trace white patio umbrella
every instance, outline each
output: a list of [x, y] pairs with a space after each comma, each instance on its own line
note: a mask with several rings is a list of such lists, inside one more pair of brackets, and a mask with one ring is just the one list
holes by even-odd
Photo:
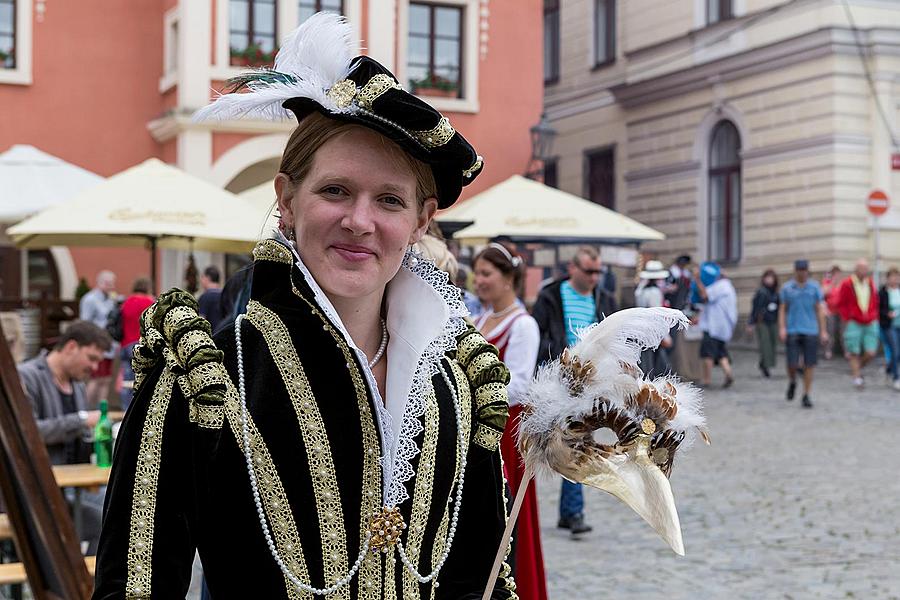
[[66, 202], [83, 190], [101, 183], [104, 178], [89, 171], [28, 145], [14, 145], [8, 150], [0, 154], [0, 224], [12, 224], [49, 207]]
[[516, 241], [572, 243], [585, 242], [619, 244], [666, 239], [664, 234], [624, 215], [579, 197], [518, 175], [514, 176], [438, 215], [437, 220], [443, 224], [468, 225], [454, 233], [453, 238], [475, 242], [499, 236], [507, 236]]
[[117, 174], [96, 186], [84, 191], [67, 203], [50, 208], [6, 230], [19, 247], [32, 248], [65, 245], [122, 247], [127, 246], [148, 246], [151, 250], [151, 271], [154, 282], [156, 270], [156, 248], [193, 249], [223, 252], [248, 252], [260, 237], [264, 221], [259, 212], [243, 199], [206, 181], [153, 158]]
[[278, 226], [278, 221], [275, 216], [277, 213], [277, 207], [275, 203], [275, 192], [272, 180], [268, 180], [258, 185], [237, 194], [254, 207], [259, 213], [260, 219], [265, 221], [264, 229], [268, 231]]

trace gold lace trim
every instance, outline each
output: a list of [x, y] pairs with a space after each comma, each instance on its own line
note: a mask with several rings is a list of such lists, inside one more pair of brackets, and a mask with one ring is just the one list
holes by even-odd
[[367, 110], [371, 111], [373, 107], [373, 103], [383, 94], [391, 89], [403, 90], [402, 86], [387, 74], [377, 74], [370, 79], [366, 84], [359, 89], [356, 96], [357, 104]]
[[[384, 589], [383, 600], [397, 600], [396, 589], [396, 568], [397, 562], [394, 555], [390, 554], [385, 557], [386, 566], [385, 566]], [[415, 600], [415, 595], [414, 597], [410, 600]]]
[[[247, 306], [247, 318], [262, 334], [286, 386], [300, 426], [312, 480], [320, 531], [324, 578], [323, 588], [332, 585], [349, 571], [346, 535], [340, 495], [328, 437], [316, 400], [285, 325], [275, 313], [252, 300]], [[349, 586], [336, 591], [333, 597], [349, 599]]]
[[179, 381], [186, 396], [192, 397], [204, 389], [214, 385], [223, 385], [229, 378], [227, 372], [221, 362], [208, 362], [196, 366], [189, 371], [186, 375], [179, 378]]
[[157, 488], [161, 458], [160, 453], [165, 415], [173, 390], [175, 376], [168, 368], [162, 374], [152, 396], [144, 422], [135, 472], [128, 550], [128, 573], [126, 587], [127, 598], [151, 598], [152, 556]]
[[[363, 503], [360, 518], [360, 540], [364, 540], [369, 529], [371, 518], [381, 509], [381, 482], [380, 447], [371, 408], [368, 388], [357, 365], [353, 354], [346, 342], [315, 303], [301, 294], [291, 278], [292, 293], [306, 304], [314, 315], [321, 321], [324, 330], [330, 334], [341, 350], [346, 361], [357, 396], [364, 440], [364, 461]], [[381, 600], [382, 578], [382, 566], [380, 557], [371, 553], [365, 558], [359, 573], [359, 600]]]
[[487, 382], [475, 390], [476, 406], [479, 410], [489, 405], [501, 402], [508, 403], [507, 386], [501, 382]]
[[496, 430], [489, 426], [483, 423], [478, 423], [475, 429], [475, 433], [472, 442], [490, 451], [496, 450], [499, 446], [503, 431]]
[[439, 147], [444, 145], [450, 141], [456, 132], [446, 117], [441, 117], [438, 124], [433, 128], [429, 130], [425, 130], [411, 131], [410, 134], [421, 144], [427, 148], [431, 149]]
[[200, 348], [205, 347], [214, 347], [211, 337], [206, 331], [194, 329], [183, 334], [176, 347], [176, 351], [180, 364], [186, 364], [194, 352]]
[[344, 79], [339, 81], [326, 91], [326, 95], [334, 102], [337, 107], [342, 108], [348, 107], [353, 101], [357, 93], [356, 83], [348, 79]]
[[[248, 413], [248, 431], [254, 459], [260, 496], [270, 525], [271, 534], [278, 550], [285, 563], [295, 576], [302, 581], [310, 581], [299, 535], [291, 508], [282, 483], [267, 447], [250, 415]], [[225, 412], [229, 424], [239, 446], [243, 449], [243, 438], [240, 407], [237, 391], [233, 384], [229, 381], [227, 385], [225, 405]], [[284, 576], [287, 595], [293, 600], [312, 600], [314, 595], [299, 591], [288, 578]]]
[[[421, 549], [431, 508], [439, 427], [440, 412], [433, 390], [426, 400], [424, 437], [418, 463], [412, 501], [412, 509], [405, 550], [410, 562], [422, 571], [420, 564]], [[403, 569], [403, 598], [418, 598], [420, 589], [418, 579], [407, 569]]]
[[269, 260], [269, 261], [287, 264], [293, 264], [292, 252], [281, 243], [271, 239], [267, 239], [257, 243], [252, 252], [255, 261]]
[[478, 374], [486, 369], [499, 362], [497, 357], [492, 352], [482, 352], [475, 357], [468, 365], [465, 369], [470, 381], [475, 382]]
[[224, 410], [222, 405], [211, 405], [191, 403], [190, 408], [190, 422], [195, 423], [201, 427], [212, 429], [218, 429], [222, 427], [224, 420]]
[[[518, 600], [518, 596], [515, 592], [516, 586], [509, 563], [509, 558], [512, 547], [512, 538], [507, 545], [499, 576], [504, 582], [504, 588], [510, 592], [509, 600]], [[503, 466], [502, 454], [498, 452], [500, 459], [502, 483], [501, 497], [503, 501], [504, 513], [504, 526], [508, 525], [509, 513], [508, 500], [505, 491], [508, 487]]]
[[163, 335], [166, 340], [172, 340], [176, 332], [180, 329], [184, 328], [188, 321], [199, 317], [194, 307], [186, 306], [176, 306], [168, 310], [165, 316], [163, 326]]
[[472, 177], [483, 165], [483, 159], [481, 156], [477, 156], [476, 161], [467, 169], [463, 170], [462, 174], [467, 179]]

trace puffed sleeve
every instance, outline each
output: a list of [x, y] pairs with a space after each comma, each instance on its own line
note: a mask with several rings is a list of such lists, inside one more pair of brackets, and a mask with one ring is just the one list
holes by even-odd
[[199, 422], [207, 426], [216, 425], [216, 411], [221, 417], [223, 393], [221, 375], [225, 374], [221, 353], [217, 351], [210, 337], [209, 324], [197, 315], [196, 303], [188, 293], [175, 290], [164, 295], [141, 316], [141, 343], [135, 347], [135, 395], [118, 435], [113, 466], [105, 500], [103, 524], [96, 565], [94, 600], [108, 600], [126, 598], [184, 598], [188, 590], [196, 544], [195, 527], [197, 520], [195, 463], [197, 451], [191, 431]]
[[[496, 349], [485, 341], [475, 328], [471, 328], [460, 337], [457, 357], [466, 374], [472, 391], [475, 429], [468, 453], [463, 496], [454, 544], [440, 576], [435, 598], [441, 600], [481, 600], [507, 522], [506, 487], [502, 469], [499, 447], [499, 440], [508, 418], [508, 405], [505, 392], [510, 373], [497, 357]], [[491, 596], [493, 600], [518, 600], [509, 564], [504, 559], [499, 577]]]

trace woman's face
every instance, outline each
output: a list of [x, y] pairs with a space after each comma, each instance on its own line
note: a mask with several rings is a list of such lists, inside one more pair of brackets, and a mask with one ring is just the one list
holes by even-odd
[[774, 285], [774, 279], [775, 278], [770, 275], [766, 275], [763, 279], [763, 284], [768, 287], [773, 287]]
[[477, 296], [483, 301], [489, 304], [493, 304], [505, 294], [510, 292], [512, 288], [512, 284], [510, 278], [504, 275], [497, 267], [487, 260], [481, 258], [475, 261], [474, 267], [475, 291]]
[[285, 222], [293, 224], [298, 251], [316, 281], [330, 298], [355, 299], [370, 297], [379, 301], [385, 286], [398, 271], [408, 246], [421, 239], [436, 208], [436, 199], [428, 199], [420, 211], [416, 198], [416, 179], [409, 167], [386, 148], [387, 141], [378, 134], [365, 128], [358, 127], [332, 138], [317, 150], [309, 173], [303, 181], [291, 183], [285, 174], [278, 174], [275, 182], [280, 211]]

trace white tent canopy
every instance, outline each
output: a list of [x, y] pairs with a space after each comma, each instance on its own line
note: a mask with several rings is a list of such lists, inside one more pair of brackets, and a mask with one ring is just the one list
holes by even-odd
[[275, 217], [277, 210], [274, 185], [272, 180], [268, 180], [262, 183], [237, 194], [255, 208], [258, 212], [258, 217], [260, 222], [266, 221], [265, 228], [267, 232], [278, 227], [278, 221]]
[[145, 246], [149, 241], [161, 248], [191, 249], [225, 252], [250, 251], [263, 232], [264, 217], [246, 201], [223, 189], [154, 158], [119, 173], [100, 184], [84, 191], [67, 203], [50, 208], [10, 228], [7, 232], [20, 247], [38, 248], [56, 245], [104, 246]]
[[12, 224], [49, 207], [68, 201], [83, 190], [95, 186], [103, 181], [102, 177], [28, 145], [15, 145], [0, 155], [0, 224]]
[[665, 239], [665, 235], [624, 215], [579, 197], [517, 175], [506, 180], [438, 215], [437, 220], [443, 223], [473, 223], [454, 233], [454, 239], [474, 241], [506, 236], [518, 241], [632, 243]]

